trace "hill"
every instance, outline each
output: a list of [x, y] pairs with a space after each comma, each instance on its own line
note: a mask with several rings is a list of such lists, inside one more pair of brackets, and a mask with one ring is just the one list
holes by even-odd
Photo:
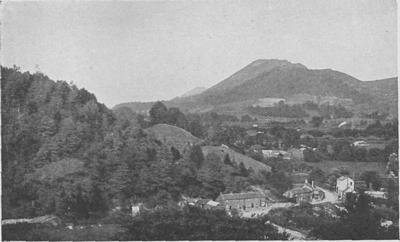
[[158, 140], [169, 147], [174, 147], [182, 153], [191, 145], [195, 145], [204, 141], [194, 136], [187, 131], [181, 128], [174, 126], [166, 124], [157, 124], [149, 128], [145, 129], [145, 132], [155, 139]]
[[[256, 105], [260, 100], [268, 98], [285, 99], [290, 103], [303, 103], [308, 100], [312, 101], [319, 100], [323, 102], [328, 101], [338, 103], [344, 103], [357, 112], [364, 110], [368, 111], [377, 110], [386, 110], [387, 112], [397, 114], [397, 77], [387, 79], [372, 81], [362, 81], [344, 73], [329, 69], [309, 69], [305, 66], [301, 64], [297, 64], [284, 60], [265, 60], [261, 59], [251, 63], [229, 77], [204, 91], [198, 94], [177, 98], [164, 102], [169, 106], [175, 106], [187, 112], [203, 112], [217, 109], [223, 106], [225, 110], [234, 110], [233, 112], [239, 113], [243, 110], [244, 106], [237, 106], [237, 103], [245, 103], [249, 105]], [[138, 110], [136, 106], [128, 103], [120, 105], [125, 105]]]
[[202, 87], [196, 87], [187, 92], [180, 96], [182, 97], [186, 97], [196, 95], [201, 93], [207, 89], [208, 88]]
[[239, 153], [229, 148], [227, 148], [223, 146], [204, 146], [203, 145], [202, 150], [205, 156], [206, 156], [211, 153], [215, 153], [216, 154], [223, 160], [226, 154], [228, 154], [232, 162], [234, 162], [238, 165], [242, 162], [247, 169], [251, 168], [255, 171], [258, 172], [263, 170], [269, 172], [271, 171], [271, 167], [268, 166], [264, 164], [249, 157]]

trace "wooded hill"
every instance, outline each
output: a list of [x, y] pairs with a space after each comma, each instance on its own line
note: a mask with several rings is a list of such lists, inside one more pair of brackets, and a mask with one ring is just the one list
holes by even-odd
[[[22, 72], [15, 68], [1, 67], [2, 115], [2, 192], [3, 218], [20, 218], [54, 214], [68, 220], [74, 220], [105, 217], [116, 206], [123, 206], [136, 202], [143, 202], [149, 207], [176, 204], [183, 194], [197, 197], [214, 198], [222, 191], [239, 191], [246, 188], [249, 184], [265, 183], [267, 177], [250, 171], [212, 154], [204, 155], [199, 146], [195, 145], [184, 151], [176, 144], [152, 134], [170, 136], [159, 129], [167, 127], [170, 133], [181, 134], [180, 143], [201, 141], [186, 131], [174, 126], [159, 123], [170, 122], [183, 126], [195, 133], [197, 129], [194, 121], [187, 121], [178, 109], [156, 106], [151, 124], [145, 123], [141, 117], [126, 110], [119, 110], [114, 113], [102, 104], [98, 103], [95, 96], [84, 89], [80, 89], [63, 81], [53, 81], [43, 74]], [[165, 119], [157, 110], [167, 115]]]

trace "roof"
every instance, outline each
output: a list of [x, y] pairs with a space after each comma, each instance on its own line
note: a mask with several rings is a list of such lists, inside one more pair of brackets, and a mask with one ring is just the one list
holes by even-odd
[[214, 206], [220, 205], [219, 204], [219, 203], [211, 200], [207, 202], [207, 205]]
[[264, 198], [267, 196], [263, 193], [259, 192], [247, 192], [245, 193], [236, 193], [224, 194], [220, 194], [219, 199], [224, 200], [238, 200], [249, 199], [260, 198]]
[[337, 181], [343, 181], [347, 179], [352, 179], [346, 176], [342, 176], [338, 178], [337, 177]]

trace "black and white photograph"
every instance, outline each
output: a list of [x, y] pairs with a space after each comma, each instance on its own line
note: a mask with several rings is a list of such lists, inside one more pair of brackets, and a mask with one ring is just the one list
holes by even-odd
[[399, 240], [398, 25], [398, 1], [391, 0], [92, 0], [2, 0], [0, 5], [1, 117], [1, 241], [146, 241], [331, 240]]

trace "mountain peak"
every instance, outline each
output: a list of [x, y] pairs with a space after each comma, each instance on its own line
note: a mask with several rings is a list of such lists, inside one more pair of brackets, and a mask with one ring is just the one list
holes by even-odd
[[260, 66], [264, 66], [264, 67], [269, 65], [276, 66], [291, 66], [296, 67], [305, 68], [307, 67], [299, 63], [294, 63], [287, 61], [289, 60], [281, 59], [257, 59], [249, 64], [247, 67], [251, 66], [253, 67]]
[[252, 79], [260, 75], [271, 71], [277, 68], [292, 69], [296, 68], [307, 69], [304, 65], [298, 63], [294, 64], [286, 60], [276, 59], [257, 59], [246, 66], [223, 81], [212, 87], [207, 91], [213, 92], [223, 90], [231, 89], [244, 83], [248, 80]]

